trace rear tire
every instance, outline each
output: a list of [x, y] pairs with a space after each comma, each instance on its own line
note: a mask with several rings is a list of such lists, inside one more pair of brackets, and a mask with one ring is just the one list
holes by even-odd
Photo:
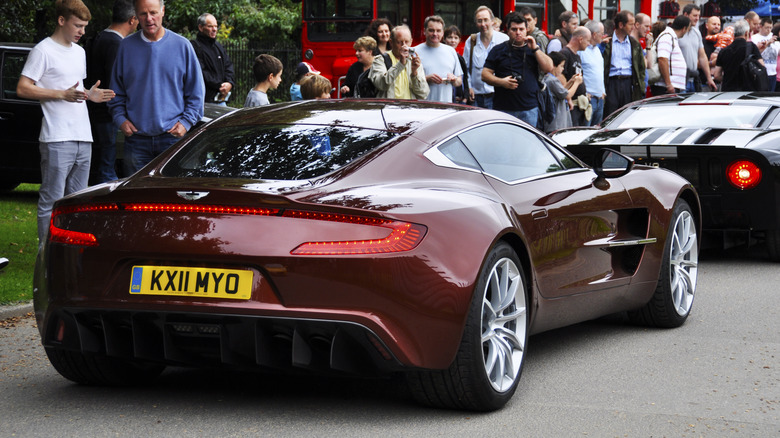
[[775, 262], [780, 262], [780, 229], [776, 230], [766, 232], [766, 239], [765, 239], [770, 259]]
[[643, 308], [629, 313], [629, 317], [635, 322], [645, 325], [668, 328], [679, 327], [685, 322], [691, 310], [697, 281], [699, 244], [695, 218], [690, 207], [686, 201], [679, 199], [674, 208], [663, 255], [659, 278], [656, 290], [650, 301]]
[[436, 407], [482, 411], [492, 411], [502, 407], [512, 398], [520, 379], [528, 336], [527, 293], [522, 266], [515, 252], [508, 244], [501, 242], [492, 249], [485, 262], [476, 285], [460, 346], [453, 362], [447, 370], [425, 370], [410, 372], [407, 377], [412, 394], [420, 403]]
[[148, 383], [156, 378], [164, 369], [164, 365], [143, 363], [97, 355], [90, 355], [68, 350], [46, 347], [46, 353], [51, 363], [60, 374], [67, 379], [80, 384], [100, 386], [131, 386]]

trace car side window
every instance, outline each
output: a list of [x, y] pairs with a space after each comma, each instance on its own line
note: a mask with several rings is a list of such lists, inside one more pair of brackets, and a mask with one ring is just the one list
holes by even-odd
[[459, 137], [480, 165], [485, 173], [505, 181], [510, 182], [530, 177], [563, 170], [563, 166], [550, 150], [543, 140], [534, 133], [520, 126], [507, 123], [495, 123], [478, 127], [460, 134]]
[[460, 139], [456, 136], [445, 142], [439, 147], [439, 151], [456, 165], [475, 170], [480, 171], [482, 170], [475, 159]]
[[2, 72], [0, 73], [0, 77], [2, 77], [2, 99], [26, 100], [17, 96], [16, 91], [17, 84], [27, 57], [27, 53], [19, 53], [7, 52], [3, 54], [2, 65]]

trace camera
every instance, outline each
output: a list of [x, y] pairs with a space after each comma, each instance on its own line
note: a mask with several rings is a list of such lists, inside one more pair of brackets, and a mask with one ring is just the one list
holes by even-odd
[[524, 82], [524, 78], [523, 78], [522, 74], [517, 73], [512, 76], [519, 84], [520, 84]]

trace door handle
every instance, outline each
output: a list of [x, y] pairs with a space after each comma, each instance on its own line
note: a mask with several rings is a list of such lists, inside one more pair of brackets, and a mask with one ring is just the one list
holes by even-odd
[[548, 214], [546, 209], [540, 209], [536, 210], [532, 210], [531, 215], [534, 220], [547, 218]]

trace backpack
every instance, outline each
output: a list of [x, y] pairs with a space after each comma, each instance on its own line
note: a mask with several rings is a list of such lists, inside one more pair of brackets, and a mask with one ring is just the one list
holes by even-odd
[[[648, 82], [649, 85], [653, 85], [664, 80], [660, 72], [657, 54], [657, 44], [663, 34], [662, 33], [653, 43], [648, 54], [648, 68], [647, 72]], [[671, 53], [674, 49], [674, 37], [671, 41], [672, 45], [672, 48], [670, 52], [670, 57], [669, 68], [671, 77]]]
[[750, 46], [746, 44], [745, 53], [745, 57], [740, 65], [739, 70], [742, 80], [742, 84], [746, 91], [768, 91], [768, 74], [765, 66], [758, 61], [762, 58], [748, 52]]
[[551, 91], [543, 81], [540, 85], [540, 89], [538, 93], [539, 119], [539, 128], [541, 129], [554, 121], [556, 115], [556, 111], [554, 98]]
[[[359, 76], [356, 83], [354, 93], [353, 92], [355, 98], [375, 98], [379, 92], [369, 77], [371, 70], [370, 68], [362, 72]], [[386, 53], [381, 55], [384, 59], [386, 68], [389, 69], [392, 67], [392, 62], [390, 56]]]

